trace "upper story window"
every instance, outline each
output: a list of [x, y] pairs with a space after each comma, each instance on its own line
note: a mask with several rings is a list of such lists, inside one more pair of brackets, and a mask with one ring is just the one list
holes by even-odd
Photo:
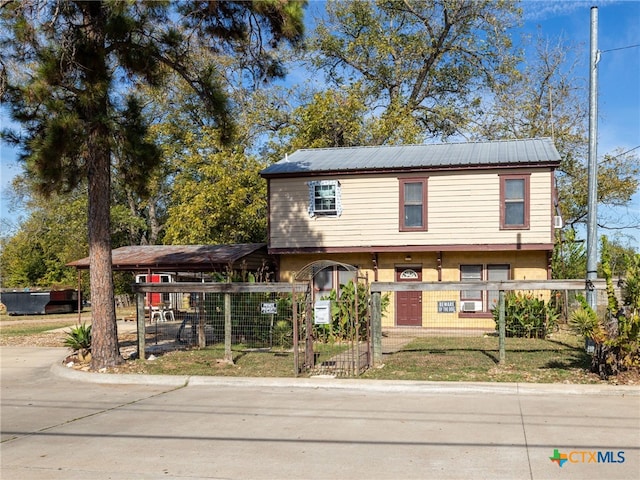
[[530, 202], [529, 195], [529, 175], [500, 175], [500, 229], [529, 229], [529, 206]]
[[323, 180], [321, 181], [314, 181], [308, 182], [309, 190], [309, 206], [308, 210], [311, 217], [319, 215], [332, 216], [340, 216], [342, 212], [340, 183], [336, 180]]
[[400, 218], [400, 231], [427, 231], [427, 178], [406, 178], [400, 180], [400, 198], [399, 200], [400, 210], [399, 214]]

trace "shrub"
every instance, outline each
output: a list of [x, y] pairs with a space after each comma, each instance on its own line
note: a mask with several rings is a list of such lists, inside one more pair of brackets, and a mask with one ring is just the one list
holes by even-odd
[[[314, 336], [319, 340], [325, 342], [335, 342], [346, 341], [354, 339], [355, 331], [355, 320], [356, 290], [354, 280], [348, 282], [340, 286], [340, 292], [339, 297], [335, 290], [332, 290], [328, 298], [324, 298], [331, 300], [331, 323], [328, 325], [314, 325]], [[368, 287], [363, 283], [358, 283], [357, 293], [358, 323], [359, 340], [366, 340], [367, 332], [366, 326], [369, 321], [369, 311], [370, 293]], [[381, 298], [381, 310], [383, 314], [389, 306], [389, 295], [384, 294]]]
[[[505, 325], [506, 335], [510, 337], [539, 338], [545, 338], [549, 332], [555, 329], [559, 315], [557, 308], [553, 305], [529, 293], [513, 292], [505, 292]], [[493, 312], [493, 316], [496, 323], [496, 331], [499, 327], [499, 309], [497, 305]]]
[[573, 333], [582, 337], [588, 340], [594, 340], [597, 334], [599, 327], [599, 322], [596, 312], [588, 305], [584, 296], [578, 294], [577, 299], [581, 304], [579, 308], [571, 312], [569, 316], [568, 325], [570, 329]]
[[640, 282], [640, 254], [635, 254], [630, 260], [626, 275], [625, 285], [623, 291], [623, 305], [621, 309], [614, 291], [610, 263], [608, 243], [603, 236], [602, 245], [601, 263], [607, 286], [608, 303], [606, 318], [598, 322], [597, 335], [594, 336], [595, 347], [592, 361], [591, 370], [604, 379], [630, 368], [640, 368], [640, 290], [638, 286]]
[[64, 341], [65, 346], [69, 347], [77, 353], [78, 359], [82, 362], [89, 362], [91, 359], [91, 325], [88, 326], [84, 323], [73, 328], [68, 332], [66, 332], [66, 337]]
[[291, 321], [284, 320], [280, 320], [274, 325], [273, 334], [273, 343], [277, 346], [283, 348], [290, 348], [293, 344], [293, 331]]

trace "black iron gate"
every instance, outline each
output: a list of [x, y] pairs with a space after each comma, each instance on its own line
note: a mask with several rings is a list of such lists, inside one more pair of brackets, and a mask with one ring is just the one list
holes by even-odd
[[[332, 261], [317, 261], [306, 266], [296, 274], [295, 282], [307, 282], [307, 288], [305, 294], [300, 294], [294, 305], [294, 354], [298, 373], [309, 373], [315, 375], [348, 376], [356, 376], [368, 369], [372, 362], [371, 341], [370, 292], [367, 277], [362, 275], [356, 267]], [[329, 292], [318, 285], [317, 279], [321, 274], [328, 278], [334, 274], [336, 281]]]

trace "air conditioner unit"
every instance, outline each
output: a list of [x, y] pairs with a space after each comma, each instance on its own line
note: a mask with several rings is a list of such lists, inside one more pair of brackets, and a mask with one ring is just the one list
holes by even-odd
[[559, 229], [563, 227], [563, 222], [562, 217], [557, 215], [558, 216], [554, 216], [554, 228]]
[[464, 312], [477, 312], [482, 310], [482, 302], [480, 301], [465, 301], [461, 302], [461, 311]]

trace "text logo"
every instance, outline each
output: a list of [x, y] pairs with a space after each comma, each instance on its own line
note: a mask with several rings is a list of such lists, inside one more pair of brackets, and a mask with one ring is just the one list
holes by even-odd
[[616, 464], [625, 462], [624, 451], [582, 451], [575, 450], [568, 453], [561, 453], [558, 449], [554, 449], [554, 455], [548, 458], [553, 462], [557, 463], [559, 467], [563, 467], [567, 462], [575, 464], [579, 463], [594, 464], [601, 464], [603, 463]]

